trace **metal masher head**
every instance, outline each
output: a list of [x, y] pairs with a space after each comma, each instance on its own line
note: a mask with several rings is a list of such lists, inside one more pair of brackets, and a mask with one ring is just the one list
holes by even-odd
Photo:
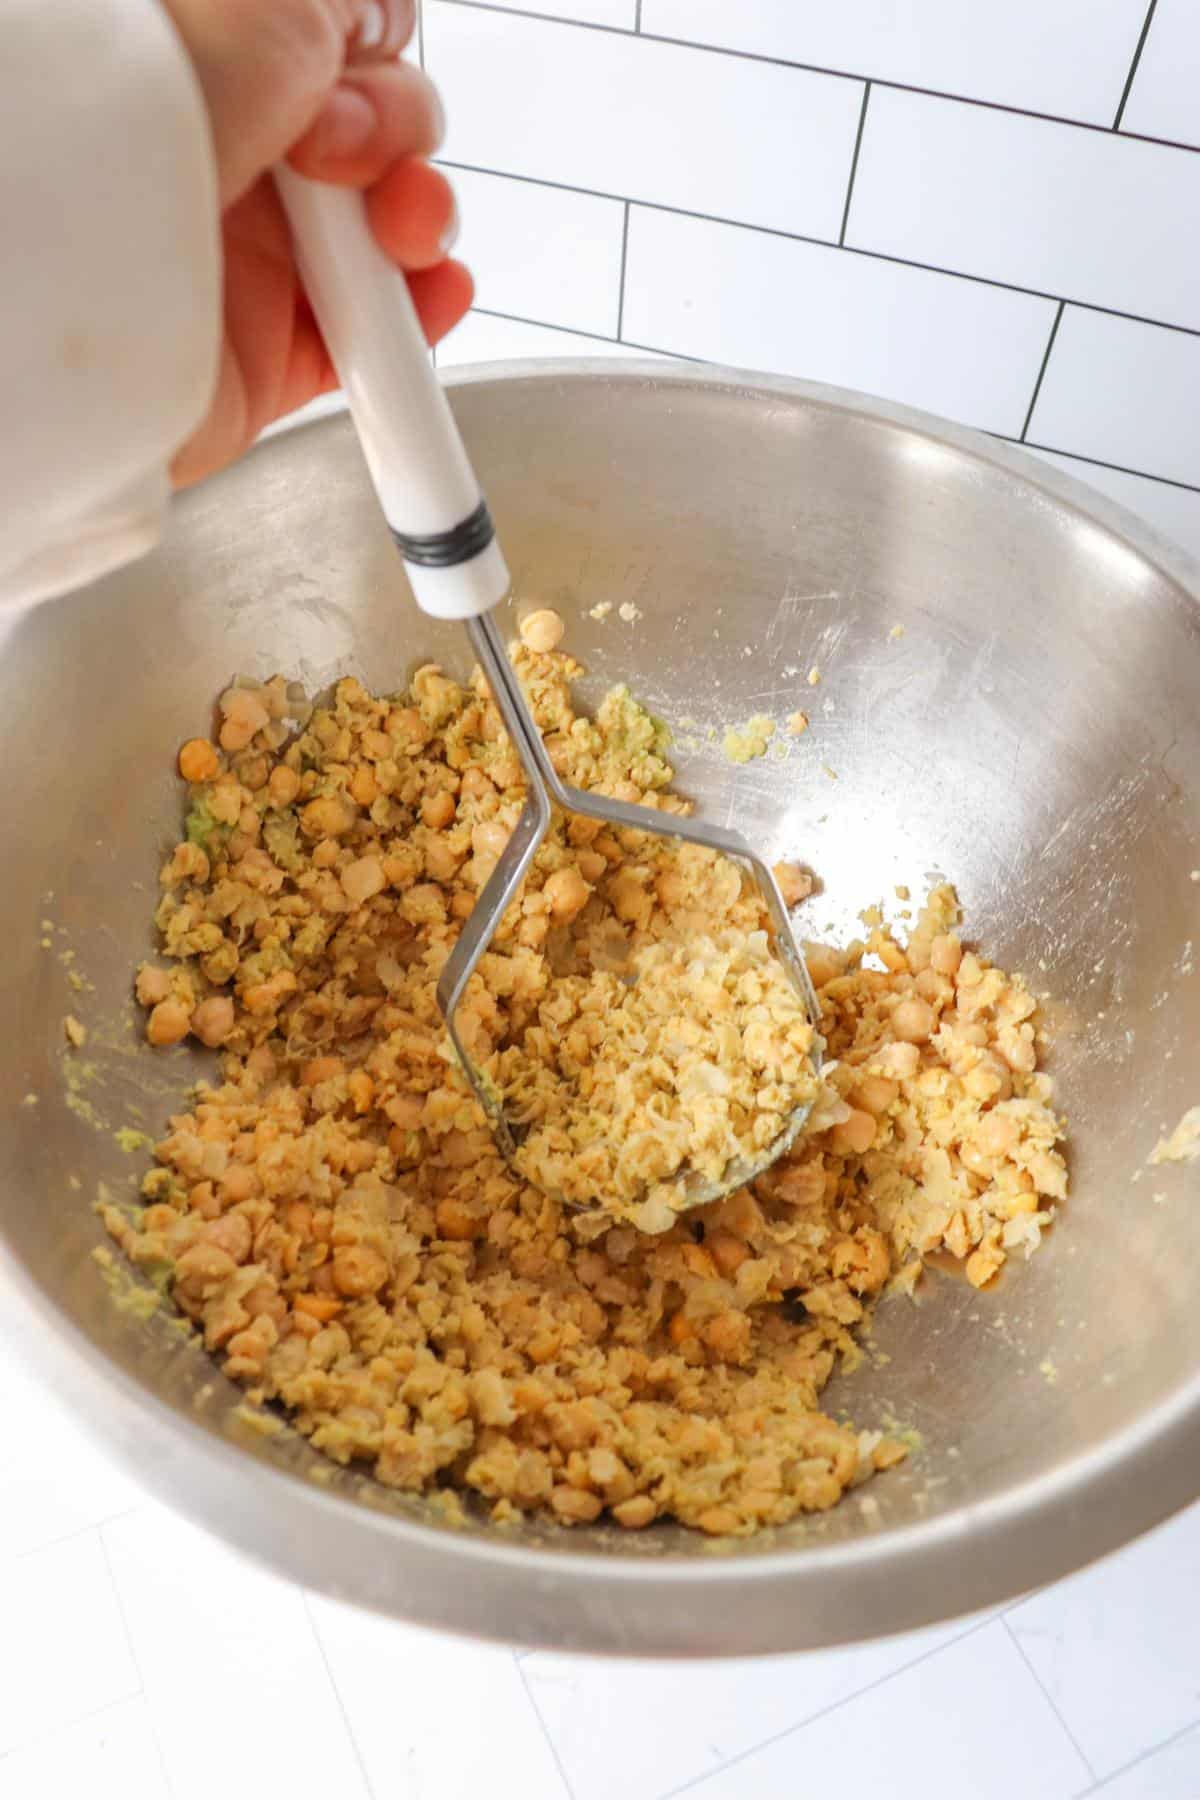
[[[457, 1014], [471, 978], [523, 880], [552, 820], [552, 806], [613, 825], [703, 846], [734, 860], [749, 869], [766, 909], [778, 957], [814, 1029], [812, 1064], [817, 1075], [821, 1068], [820, 1007], [776, 881], [768, 865], [739, 834], [690, 818], [594, 794], [563, 781], [550, 759], [491, 614], [468, 621], [467, 631], [526, 778], [526, 801], [514, 829], [461, 932], [441, 974], [436, 995], [456, 1054], [507, 1161], [517, 1159], [522, 1132], [506, 1115], [503, 1096], [473, 1060], [457, 1024]], [[780, 1134], [759, 1155], [733, 1157], [718, 1182], [685, 1165], [669, 1182], [653, 1184], [672, 1188], [671, 1212], [675, 1214], [712, 1202], [755, 1179], [788, 1151], [803, 1130], [812, 1110], [811, 1100], [794, 1108]]]

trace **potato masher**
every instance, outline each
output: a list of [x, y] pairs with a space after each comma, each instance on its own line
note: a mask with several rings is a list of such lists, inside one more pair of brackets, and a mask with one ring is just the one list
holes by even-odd
[[[282, 167], [275, 173], [308, 296], [339, 376], [381, 505], [419, 606], [434, 618], [463, 622], [525, 776], [524, 808], [442, 971], [436, 994], [455, 1053], [508, 1161], [519, 1144], [497, 1094], [474, 1063], [456, 1026], [456, 1014], [471, 977], [551, 824], [551, 804], [604, 822], [711, 848], [748, 867], [765, 905], [779, 956], [815, 1030], [821, 1012], [772, 870], [739, 834], [699, 821], [592, 794], [562, 781], [550, 760], [491, 612], [509, 593], [510, 580], [488, 510], [427, 349], [405, 280], [373, 241], [359, 192], [311, 182]], [[779, 1136], [758, 1158], [735, 1158], [718, 1184], [684, 1169], [672, 1181], [672, 1212], [710, 1202], [760, 1174], [795, 1142], [812, 1108], [797, 1107]], [[814, 1067], [820, 1068], [820, 1035], [813, 1047]]]

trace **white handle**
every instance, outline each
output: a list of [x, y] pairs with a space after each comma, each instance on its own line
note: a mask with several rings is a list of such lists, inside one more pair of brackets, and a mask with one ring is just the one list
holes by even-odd
[[479, 487], [442, 388], [437, 379], [405, 280], [374, 241], [359, 191], [310, 182], [281, 165], [274, 175], [289, 220], [304, 285], [344, 391], [384, 513], [401, 551], [417, 602], [429, 615], [462, 621], [486, 612], [506, 595], [510, 579]]

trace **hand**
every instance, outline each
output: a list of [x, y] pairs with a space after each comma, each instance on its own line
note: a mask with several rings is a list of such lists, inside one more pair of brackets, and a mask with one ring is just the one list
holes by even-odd
[[458, 228], [455, 201], [447, 180], [425, 160], [441, 142], [442, 112], [434, 89], [419, 70], [396, 59], [414, 29], [414, 0], [164, 0], [195, 68], [207, 104], [218, 170], [224, 257], [224, 333], [217, 384], [208, 417], [176, 456], [171, 472], [177, 487], [191, 484], [240, 455], [267, 425], [338, 383], [297, 274], [286, 220], [268, 171], [284, 156], [304, 176], [365, 190], [369, 221], [380, 247], [404, 270], [427, 338], [434, 344], [462, 317], [472, 301], [470, 272], [446, 256]]

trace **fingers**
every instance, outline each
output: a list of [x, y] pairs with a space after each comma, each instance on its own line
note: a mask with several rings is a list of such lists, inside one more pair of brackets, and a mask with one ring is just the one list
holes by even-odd
[[470, 308], [474, 294], [474, 281], [468, 269], [456, 260], [446, 260], [433, 269], [412, 272], [408, 277], [408, 284], [427, 342], [435, 344], [448, 334]]
[[404, 49], [412, 37], [416, 21], [416, 0], [365, 0], [348, 47], [348, 62], [355, 63], [391, 60]]
[[420, 158], [410, 157], [395, 164], [365, 196], [370, 227], [379, 245], [396, 264], [408, 271], [430, 269], [446, 257], [458, 234], [458, 212], [453, 191], [446, 177]]
[[391, 165], [403, 157], [429, 155], [439, 147], [443, 133], [443, 113], [436, 91], [420, 70], [405, 62], [350, 69], [323, 103], [312, 124], [289, 152], [289, 160], [300, 175], [340, 185], [366, 187], [379, 180]]

